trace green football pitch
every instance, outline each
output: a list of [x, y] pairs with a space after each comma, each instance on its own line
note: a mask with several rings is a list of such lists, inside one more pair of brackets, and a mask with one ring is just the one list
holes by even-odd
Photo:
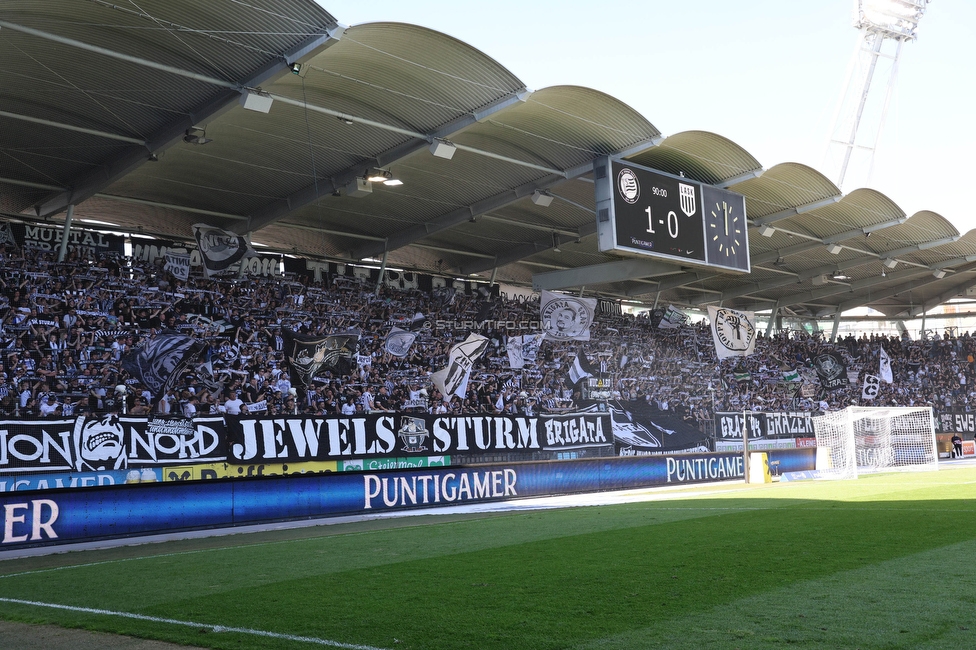
[[0, 618], [104, 631], [209, 648], [309, 648], [317, 646], [368, 649], [541, 648], [974, 648], [976, 638], [976, 467], [944, 468], [940, 471], [862, 476], [859, 480], [747, 485], [731, 483], [677, 491], [647, 490], [647, 501], [611, 505], [479, 514], [427, 515], [60, 554], [0, 562]]

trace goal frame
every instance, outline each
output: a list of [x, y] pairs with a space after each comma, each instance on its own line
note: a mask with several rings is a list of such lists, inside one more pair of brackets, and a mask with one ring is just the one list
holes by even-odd
[[[892, 471], [937, 471], [939, 459], [932, 407], [875, 407], [851, 406], [839, 411], [830, 412], [813, 418], [815, 435], [817, 440], [816, 467], [818, 478], [852, 479], [858, 477], [860, 473], [872, 473]], [[921, 416], [916, 435], [902, 433], [904, 426], [892, 429], [891, 424], [913, 416]], [[887, 428], [864, 427], [866, 421], [887, 422]]]

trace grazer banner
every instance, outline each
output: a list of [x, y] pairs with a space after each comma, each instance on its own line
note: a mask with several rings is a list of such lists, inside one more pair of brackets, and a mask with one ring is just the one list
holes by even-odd
[[[811, 414], [807, 412], [748, 412], [749, 436], [750, 440], [769, 438], [798, 438], [815, 436]], [[743, 412], [716, 412], [715, 417], [715, 431], [716, 439], [742, 439]]]
[[111, 472], [136, 467], [220, 461], [226, 458], [226, 436], [221, 417], [171, 420], [121, 417], [108, 415], [100, 418], [84, 417], [37, 421], [0, 421], [0, 475], [34, 472]]
[[297, 462], [301, 461], [442, 454], [458, 455], [491, 452], [559, 450], [606, 446], [613, 444], [609, 414], [592, 413], [528, 416], [480, 415], [464, 416], [445, 416], [378, 413], [361, 416], [293, 417], [272, 417], [226, 416], [229, 434], [228, 449], [230, 462], [245, 464], [255, 462]]

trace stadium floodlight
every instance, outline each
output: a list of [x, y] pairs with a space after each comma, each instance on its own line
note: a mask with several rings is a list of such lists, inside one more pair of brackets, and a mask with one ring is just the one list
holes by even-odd
[[390, 170], [375, 169], [366, 173], [364, 180], [371, 183], [382, 183], [388, 186], [398, 186], [404, 183], [400, 180], [395, 178]]
[[[893, 92], [903, 45], [917, 39], [918, 26], [930, 0], [854, 0], [854, 26], [858, 31], [857, 47], [850, 65], [847, 82], [838, 102], [823, 164], [823, 171], [842, 189], [847, 181], [853, 186], [869, 186], [874, 168], [874, 156], [881, 138]], [[883, 92], [872, 92], [872, 88], [879, 89]]]
[[858, 0], [855, 19], [855, 27], [869, 31], [883, 32], [887, 37], [902, 40], [914, 40], [917, 36], [917, 30], [918, 24], [930, 0]]

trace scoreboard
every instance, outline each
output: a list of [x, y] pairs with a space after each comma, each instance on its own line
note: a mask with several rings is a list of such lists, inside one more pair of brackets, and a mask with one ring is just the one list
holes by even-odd
[[745, 273], [750, 271], [748, 236], [744, 197], [733, 192], [666, 174], [641, 166], [605, 158], [596, 162], [594, 168], [596, 190], [597, 228], [600, 251], [629, 256], [650, 256]]

